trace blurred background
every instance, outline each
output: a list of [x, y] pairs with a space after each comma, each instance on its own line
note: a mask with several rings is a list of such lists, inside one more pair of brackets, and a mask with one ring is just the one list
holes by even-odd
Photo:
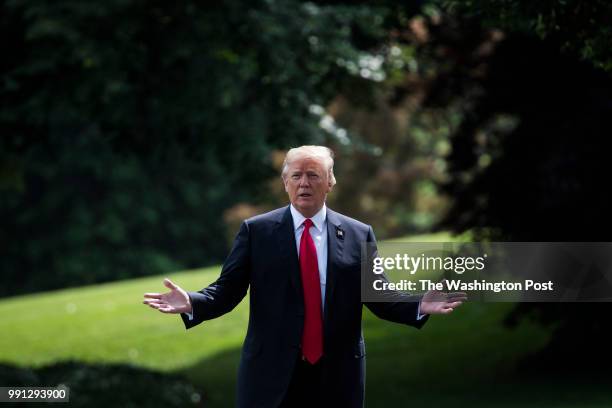
[[[603, 0], [513, 0], [329, 1], [265, 0], [219, 2], [116, 0], [82, 2], [0, 0], [0, 256], [0, 385], [71, 386], [73, 406], [233, 406], [236, 368], [249, 314], [245, 301], [231, 314], [186, 333], [179, 318], [161, 315], [141, 305], [142, 292], [162, 291], [161, 281], [166, 275], [188, 290], [198, 290], [214, 280], [242, 219], [287, 204], [279, 173], [286, 149], [304, 144], [324, 144], [336, 151], [336, 186], [327, 203], [333, 209], [372, 224], [379, 240], [611, 241], [609, 175], [612, 129], [612, 4]], [[435, 318], [420, 332], [365, 316], [364, 325], [368, 352], [367, 407], [425, 403], [430, 406], [501, 407], [612, 407], [608, 321], [610, 304], [467, 304], [450, 317]]]

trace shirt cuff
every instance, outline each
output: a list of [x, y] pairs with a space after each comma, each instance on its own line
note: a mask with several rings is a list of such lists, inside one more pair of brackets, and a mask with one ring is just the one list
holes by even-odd
[[417, 321], [422, 319], [426, 316], [428, 315], [426, 314], [421, 314], [420, 312], [421, 302], [419, 302], [417, 312]]
[[194, 320], [193, 319], [193, 312], [189, 313], [187, 312], [183, 313], [187, 316], [190, 321]]

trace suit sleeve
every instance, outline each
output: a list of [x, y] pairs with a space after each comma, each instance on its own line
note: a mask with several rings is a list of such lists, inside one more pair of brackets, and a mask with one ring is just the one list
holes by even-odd
[[[398, 291], [387, 291], [383, 294], [388, 301], [382, 302], [365, 302], [364, 304], [379, 318], [393, 322], [413, 326], [420, 329], [428, 319], [429, 315], [419, 316], [420, 310], [420, 301], [417, 301]], [[367, 242], [373, 244], [375, 249], [372, 257], [377, 257], [376, 241], [373, 230], [370, 226], [368, 232]], [[387, 282], [388, 280], [385, 274], [382, 274], [377, 277]], [[366, 279], [367, 283], [369, 285], [369, 279]]]
[[181, 316], [187, 330], [207, 320], [214, 319], [234, 309], [246, 295], [249, 286], [250, 268], [250, 234], [248, 222], [244, 221], [234, 241], [231, 251], [223, 265], [219, 278], [209, 286], [197, 292], [188, 292], [193, 310], [193, 317], [191, 320], [184, 312]]

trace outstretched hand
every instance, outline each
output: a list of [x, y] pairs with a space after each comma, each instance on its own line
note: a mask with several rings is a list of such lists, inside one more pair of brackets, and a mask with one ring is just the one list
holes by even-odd
[[463, 292], [446, 292], [435, 290], [427, 291], [421, 300], [420, 309], [420, 314], [449, 314], [456, 308], [460, 306], [463, 302], [467, 300], [467, 293]]
[[169, 279], [165, 278], [163, 284], [171, 291], [163, 294], [157, 293], [145, 293], [143, 303], [148, 305], [152, 308], [156, 309], [163, 313], [171, 313], [175, 314], [180, 313], [192, 313], [192, 308], [189, 296], [182, 288], [175, 284]]

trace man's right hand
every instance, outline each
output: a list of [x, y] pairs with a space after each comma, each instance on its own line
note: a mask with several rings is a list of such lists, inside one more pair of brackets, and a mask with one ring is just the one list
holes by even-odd
[[182, 288], [175, 284], [170, 280], [166, 278], [162, 283], [171, 291], [163, 294], [157, 293], [145, 293], [143, 303], [148, 305], [152, 308], [156, 309], [163, 313], [170, 313], [174, 314], [183, 313], [192, 313], [192, 308], [189, 296]]

